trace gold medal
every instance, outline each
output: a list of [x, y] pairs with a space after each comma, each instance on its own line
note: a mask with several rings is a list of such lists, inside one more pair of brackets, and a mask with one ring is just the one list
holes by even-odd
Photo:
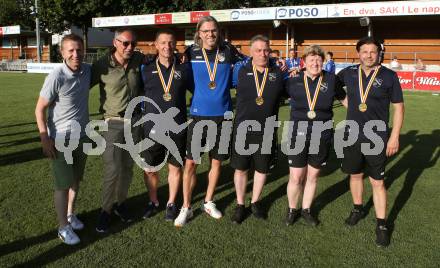
[[316, 116], [316, 112], [314, 111], [308, 111], [307, 113], [307, 117], [310, 119], [314, 119]]
[[216, 87], [216, 82], [214, 81], [212, 81], [208, 83], [208, 85], [209, 89], [214, 90]]
[[168, 81], [168, 82], [166, 85], [159, 65], [159, 58], [157, 58], [156, 62], [156, 66], [159, 77], [164, 91], [163, 98], [166, 101], [170, 101], [172, 98], [171, 94], [169, 93], [174, 75], [175, 69], [175, 61], [174, 61]]
[[217, 49], [213, 69], [211, 70], [210, 64], [206, 52], [204, 48], [202, 48], [202, 52], [207, 69], [209, 75], [210, 81], [208, 84], [209, 89], [214, 90], [216, 87], [215, 78], [218, 64], [219, 58], [219, 49]]
[[366, 112], [367, 110], [367, 106], [366, 101], [370, 90], [379, 70], [381, 66], [380, 65], [376, 67], [372, 75], [364, 92], [362, 74], [362, 69], [360, 64], [359, 66], [358, 77], [358, 81], [360, 98], [361, 102], [358, 107], [360, 112]]
[[359, 107], [359, 111], [363, 112], [367, 111], [367, 104], [365, 103], [361, 103], [360, 105], [359, 103], [358, 109]]
[[264, 102], [264, 101], [263, 97], [260, 96], [256, 98], [256, 104], [261, 106]]
[[307, 117], [310, 119], [312, 119], [316, 118], [316, 113], [314, 110], [320, 90], [321, 85], [323, 78], [323, 73], [321, 72], [313, 97], [313, 100], [311, 97], [310, 91], [307, 79], [307, 77], [306, 73], [303, 73], [303, 78], [304, 86], [306, 94], [309, 110], [307, 113]]
[[268, 69], [267, 67], [264, 69], [263, 80], [260, 86], [258, 77], [258, 73], [255, 65], [252, 65], [253, 69], [254, 79], [257, 91], [257, 93], [256, 104], [260, 106], [263, 105], [264, 101], [263, 97], [262, 97], [266, 82], [268, 74]]
[[163, 94], [163, 99], [168, 102], [169, 101], [173, 98], [172, 97], [170, 93], [167, 93]]

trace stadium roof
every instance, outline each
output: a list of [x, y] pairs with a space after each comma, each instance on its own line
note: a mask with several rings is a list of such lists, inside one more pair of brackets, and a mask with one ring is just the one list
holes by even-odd
[[157, 14], [136, 15], [130, 16], [100, 17], [92, 19], [92, 27], [111, 27], [174, 24], [182, 24], [197, 23], [200, 18], [204, 16], [210, 15], [214, 17], [220, 22], [249, 21], [274, 20], [291, 20], [300, 19], [331, 18], [368, 17], [403, 16], [436, 15], [440, 14], [440, 1], [436, 0], [425, 0], [421, 1], [403, 1], [381, 2], [369, 2], [317, 5], [289, 6], [257, 8], [198, 11]]

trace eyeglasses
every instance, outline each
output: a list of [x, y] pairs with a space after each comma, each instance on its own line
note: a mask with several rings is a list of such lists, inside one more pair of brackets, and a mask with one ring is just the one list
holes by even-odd
[[133, 48], [134, 47], [138, 44], [137, 43], [136, 41], [122, 41], [118, 39], [115, 40], [119, 41], [124, 47], [128, 47], [130, 44]]
[[213, 29], [215, 30], [199, 30], [201, 33], [206, 34], [210, 33], [214, 34], [217, 33], [217, 29]]

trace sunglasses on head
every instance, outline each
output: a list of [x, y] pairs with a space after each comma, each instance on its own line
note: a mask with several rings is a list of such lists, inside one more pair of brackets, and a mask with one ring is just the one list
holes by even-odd
[[118, 39], [115, 40], [119, 41], [124, 47], [127, 47], [131, 44], [132, 47], [134, 47], [138, 44], [137, 43], [136, 41], [122, 41]]

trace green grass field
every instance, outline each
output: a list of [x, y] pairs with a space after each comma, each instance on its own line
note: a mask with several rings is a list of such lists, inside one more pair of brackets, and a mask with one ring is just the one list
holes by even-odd
[[[217, 206], [227, 214], [218, 222], [206, 216], [197, 209], [195, 218], [189, 225], [179, 230], [170, 223], [164, 221], [164, 210], [150, 220], [140, 220], [147, 198], [141, 170], [137, 167], [129, 195], [128, 204], [137, 221], [127, 226], [114, 219], [110, 234], [100, 236], [94, 230], [101, 202], [102, 160], [97, 155], [89, 157], [77, 204], [77, 212], [86, 225], [85, 230], [78, 232], [82, 243], [73, 247], [63, 245], [56, 235], [57, 226], [53, 204], [53, 182], [49, 161], [42, 156], [36, 125], [34, 121], [34, 106], [45, 75], [0, 73], [0, 267], [19, 266], [87, 266], [118, 267], [123, 266], [238, 267], [264, 266], [303, 267], [317, 266], [384, 267], [438, 267], [440, 263], [439, 182], [440, 166], [438, 165], [440, 136], [438, 113], [440, 98], [429, 93], [405, 92], [406, 116], [401, 138], [401, 149], [398, 155], [390, 160], [387, 167], [386, 182], [389, 192], [388, 219], [394, 226], [391, 246], [385, 249], [377, 248], [374, 242], [375, 217], [370, 188], [367, 184], [364, 199], [369, 215], [354, 228], [346, 228], [343, 223], [351, 208], [351, 197], [346, 176], [339, 169], [339, 162], [334, 155], [319, 182], [317, 195], [313, 209], [318, 212], [322, 224], [314, 229], [298, 222], [287, 228], [283, 222], [287, 208], [286, 187], [288, 170], [286, 157], [281, 156], [275, 173], [270, 176], [263, 192], [262, 201], [268, 210], [269, 218], [265, 221], [259, 221], [250, 216], [241, 226], [233, 225], [229, 220], [235, 204], [235, 194], [232, 177], [232, 171], [226, 162], [216, 193]], [[207, 165], [201, 165], [198, 171], [198, 184], [194, 197], [194, 207], [199, 208], [205, 194]], [[98, 118], [98, 90], [93, 89], [90, 96], [92, 118]], [[158, 192], [163, 205], [167, 199], [167, 183], [163, 180]], [[345, 112], [342, 108], [336, 108], [336, 121], [342, 120]], [[287, 119], [288, 106], [281, 108], [281, 119]]]

